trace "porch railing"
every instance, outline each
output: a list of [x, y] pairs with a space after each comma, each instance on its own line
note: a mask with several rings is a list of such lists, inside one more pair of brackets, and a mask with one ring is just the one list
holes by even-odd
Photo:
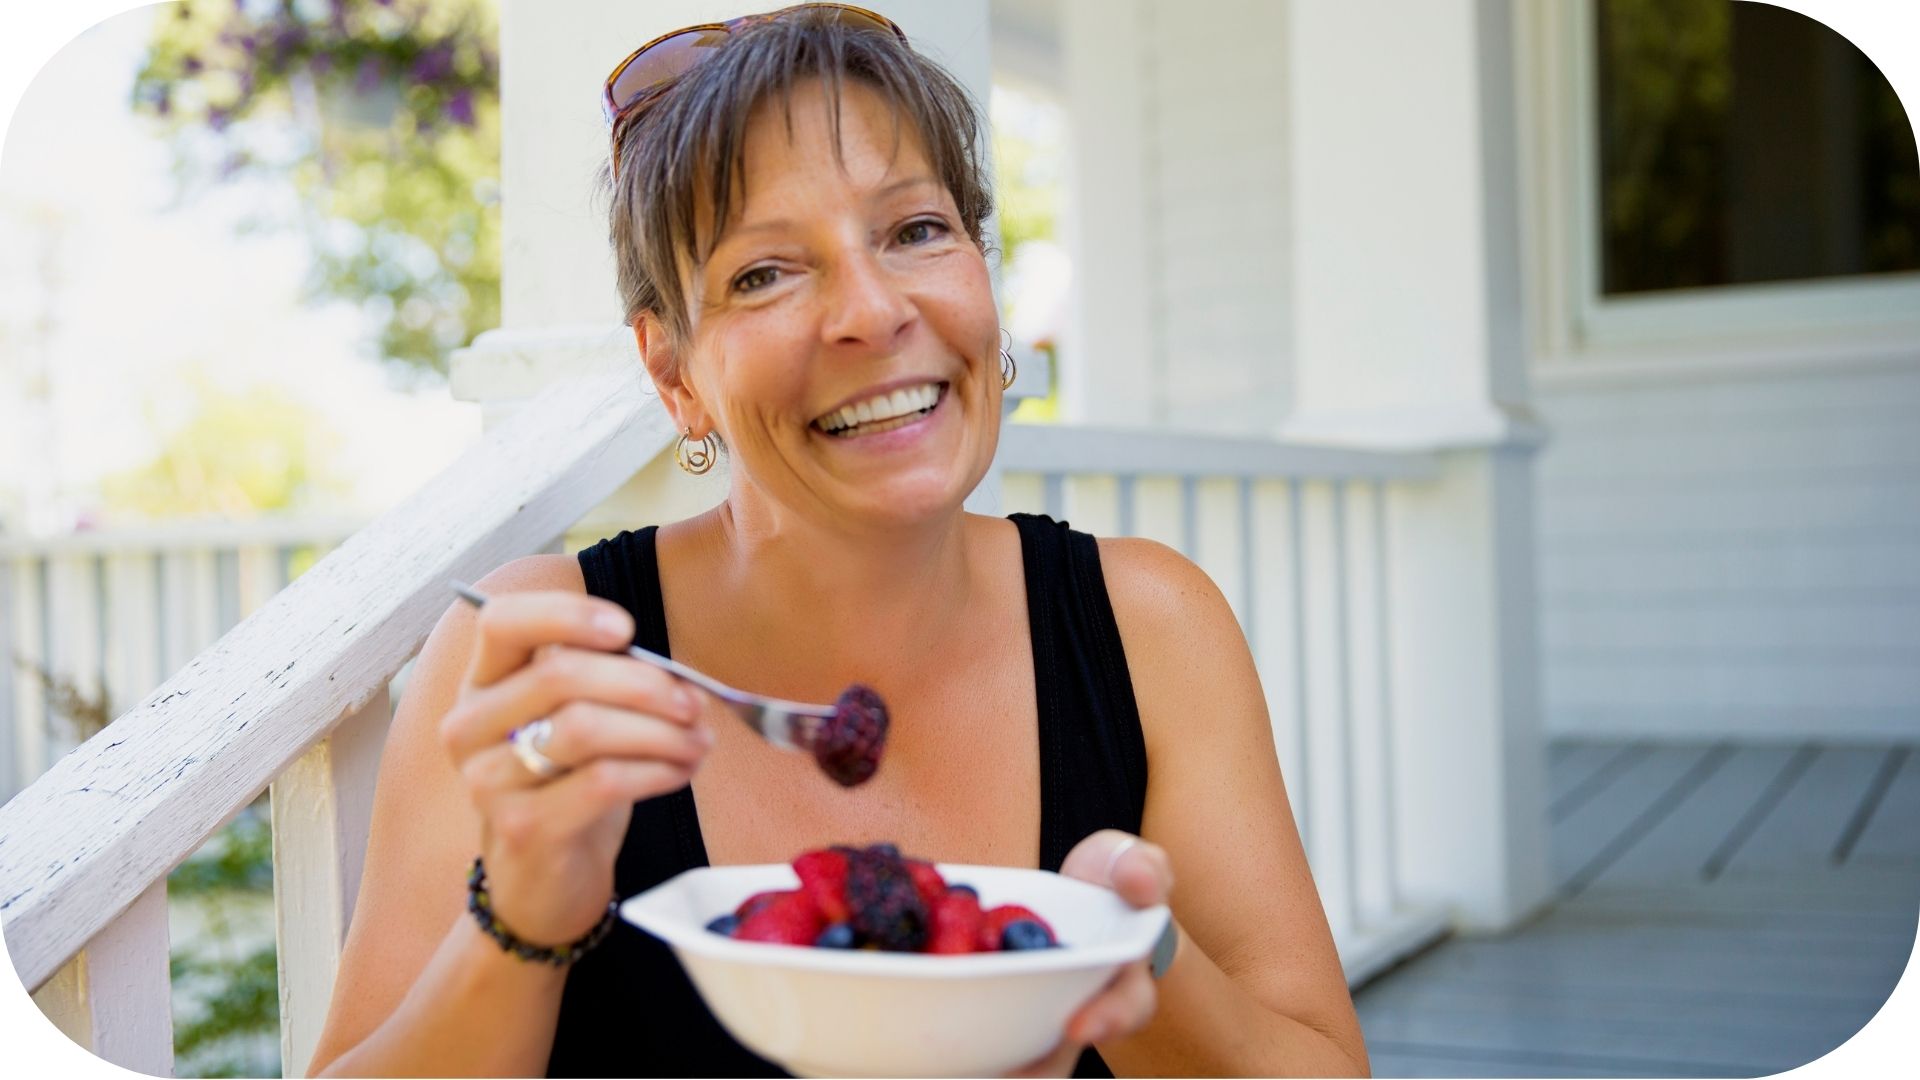
[[[507, 560], [543, 549], [668, 446], [673, 434], [664, 410], [627, 375], [583, 377], [549, 389], [494, 427], [476, 447], [405, 503], [359, 530], [0, 808], [0, 920], [18, 973], [44, 1011], [79, 1044], [124, 1067], [165, 1075], [172, 1071], [165, 877], [263, 789], [272, 794], [284, 1074], [301, 1076], [315, 1046], [356, 895], [375, 775], [391, 711], [387, 688], [446, 607], [445, 580], [474, 579]], [[1410, 906], [1398, 891], [1392, 807], [1392, 700], [1384, 630], [1393, 603], [1384, 568], [1385, 513], [1393, 486], [1423, 483], [1435, 468], [1427, 457], [1083, 429], [1010, 426], [1003, 429], [1001, 490], [1006, 509], [1049, 510], [1088, 532], [1151, 535], [1187, 552], [1218, 581], [1246, 628], [1269, 695], [1278, 750], [1350, 978], [1378, 967], [1445, 924], [1438, 909]]]

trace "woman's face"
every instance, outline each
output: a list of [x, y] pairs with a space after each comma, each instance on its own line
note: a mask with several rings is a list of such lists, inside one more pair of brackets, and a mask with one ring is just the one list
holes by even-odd
[[682, 422], [701, 432], [710, 423], [729, 444], [736, 497], [754, 491], [793, 513], [841, 523], [910, 524], [956, 508], [984, 475], [994, 452], [1000, 418], [999, 329], [988, 269], [908, 122], [901, 122], [897, 146], [890, 109], [871, 89], [853, 80], [843, 84], [839, 157], [834, 154], [824, 83], [795, 87], [790, 131], [777, 103], [755, 111], [745, 139], [742, 198], [705, 265], [688, 268], [693, 341], [680, 362]]

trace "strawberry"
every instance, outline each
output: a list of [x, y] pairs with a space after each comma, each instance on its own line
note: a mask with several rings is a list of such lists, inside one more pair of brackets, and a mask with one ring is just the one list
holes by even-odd
[[736, 909], [734, 913], [742, 922], [768, 903], [785, 893], [781, 890], [769, 890], [754, 894], [742, 902]]
[[825, 924], [820, 912], [805, 893], [796, 890], [781, 894], [757, 909], [748, 917], [742, 920], [734, 935], [738, 940], [767, 942], [806, 946], [812, 945]]
[[846, 902], [845, 891], [848, 869], [847, 857], [844, 852], [826, 849], [807, 852], [793, 861], [792, 866], [801, 883], [801, 890], [809, 897], [828, 923], [846, 922], [850, 917], [850, 910]]
[[1019, 905], [1008, 904], [996, 907], [984, 913], [978, 945], [981, 951], [1000, 951], [1001, 937], [1006, 926], [1012, 922], [1027, 920], [1037, 923], [1048, 932], [1049, 936], [1057, 937], [1048, 923], [1029, 909]]
[[926, 952], [937, 954], [962, 954], [976, 952], [984, 924], [984, 917], [976, 896], [966, 892], [951, 891], [942, 894], [931, 907], [931, 930]]
[[930, 863], [918, 860], [907, 860], [908, 870], [923, 904], [931, 911], [938, 900], [947, 890], [946, 883], [935, 867]]

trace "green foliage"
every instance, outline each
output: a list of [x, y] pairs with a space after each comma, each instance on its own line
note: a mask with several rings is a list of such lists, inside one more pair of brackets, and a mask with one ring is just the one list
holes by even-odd
[[110, 512], [149, 518], [208, 516], [230, 519], [255, 517], [264, 512], [300, 510], [324, 505], [348, 495], [350, 483], [327, 466], [343, 441], [314, 410], [271, 386], [255, 386], [241, 393], [226, 392], [205, 371], [194, 367], [184, 375], [198, 401], [198, 411], [167, 439], [154, 461], [101, 479], [101, 503]]
[[316, 252], [310, 292], [360, 303], [379, 321], [378, 348], [404, 382], [446, 372], [447, 353], [499, 322], [499, 126], [496, 21], [491, 0], [365, 0], [200, 2], [178, 4], [176, 16], [160, 19], [134, 89], [134, 106], [169, 133], [183, 198], [249, 178], [290, 186], [297, 206], [250, 221], [249, 228], [300, 228]]
[[177, 1076], [216, 1076], [278, 1075], [277, 1057], [264, 1061], [245, 1052], [248, 1042], [274, 1042], [279, 1028], [276, 943], [270, 939], [235, 958], [219, 947], [236, 939], [231, 926], [240, 906], [260, 907], [272, 901], [272, 831], [266, 795], [244, 809], [198, 853], [173, 871], [168, 880], [169, 905], [190, 905], [205, 916], [210, 931], [196, 946], [176, 941], [169, 970], [176, 989], [198, 999], [197, 1007], [176, 1019], [174, 1038]]

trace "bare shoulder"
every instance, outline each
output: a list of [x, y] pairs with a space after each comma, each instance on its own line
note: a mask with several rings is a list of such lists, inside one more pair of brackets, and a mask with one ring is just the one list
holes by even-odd
[[1105, 537], [1098, 539], [1101, 567], [1109, 598], [1124, 640], [1135, 638], [1162, 640], [1198, 633], [1211, 639], [1194, 642], [1197, 648], [1217, 646], [1221, 637], [1231, 640], [1239, 637], [1239, 625], [1226, 599], [1208, 574], [1184, 555], [1159, 541], [1136, 537]]
[[484, 592], [493, 591], [503, 592], [565, 589], [583, 593], [587, 591], [577, 556], [562, 554], [536, 554], [512, 560], [491, 571], [475, 585]]

